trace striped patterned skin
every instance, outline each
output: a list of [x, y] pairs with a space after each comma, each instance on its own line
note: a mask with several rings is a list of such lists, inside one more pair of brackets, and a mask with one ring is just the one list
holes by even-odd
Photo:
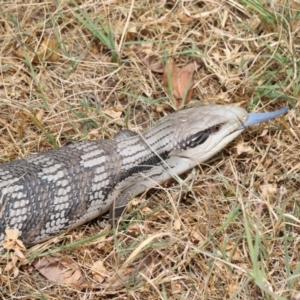
[[[0, 165], [0, 243], [5, 239], [5, 228], [18, 228], [21, 234], [21, 239], [27, 247], [47, 239], [63, 230], [76, 227], [103, 214], [112, 206], [111, 217], [115, 211], [117, 218], [131, 198], [152, 187], [205, 161], [227, 145], [232, 140], [244, 130], [237, 130], [247, 117], [247, 112], [241, 108], [216, 105], [182, 110], [162, 119], [155, 127], [142, 134], [120, 134], [115, 139], [84, 142], [79, 143]], [[201, 138], [201, 132], [206, 133], [205, 138]]]

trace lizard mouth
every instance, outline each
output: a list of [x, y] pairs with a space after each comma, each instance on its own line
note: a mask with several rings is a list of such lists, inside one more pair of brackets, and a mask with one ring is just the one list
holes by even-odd
[[250, 113], [249, 112], [247, 120], [236, 130], [242, 130], [250, 126], [264, 122], [277, 117], [281, 115], [286, 113], [289, 109], [288, 105], [278, 110], [270, 112], [262, 113]]

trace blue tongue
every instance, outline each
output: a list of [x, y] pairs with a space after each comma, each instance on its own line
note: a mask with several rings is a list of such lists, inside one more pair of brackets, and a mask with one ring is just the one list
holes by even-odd
[[289, 109], [288, 105], [282, 108], [282, 109], [270, 112], [262, 113], [250, 113], [248, 114], [248, 118], [244, 124], [238, 128], [238, 130], [247, 128], [247, 127], [264, 122], [286, 113]]

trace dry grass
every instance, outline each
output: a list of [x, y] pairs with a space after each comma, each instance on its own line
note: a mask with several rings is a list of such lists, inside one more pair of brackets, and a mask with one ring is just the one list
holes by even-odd
[[[131, 212], [147, 198], [146, 206], [137, 212], [126, 230], [112, 234], [105, 219], [102, 223], [93, 222], [76, 230], [66, 233], [28, 251], [28, 260], [20, 268], [20, 273], [15, 279], [4, 272], [7, 256], [3, 255], [0, 261], [0, 298], [6, 299], [296, 299], [300, 286], [300, 250], [299, 245], [300, 223], [299, 105], [300, 73], [300, 2], [279, 0], [207, 1], [92, 1], [39, 1], [26, 1], [2, 2], [0, 9], [0, 52], [0, 153], [1, 161], [8, 161], [67, 144], [72, 140], [109, 138], [125, 126], [134, 130], [151, 126], [163, 115], [173, 110], [172, 100], [163, 92], [161, 75], [153, 73], [141, 61], [138, 51], [159, 56], [163, 60], [172, 56], [179, 67], [200, 56], [205, 64], [197, 71], [193, 102], [240, 105], [253, 111], [274, 109], [289, 103], [293, 108], [286, 117], [249, 129], [214, 159], [182, 177], [186, 181], [181, 185], [174, 181], [147, 193], [130, 205]], [[91, 267], [95, 261], [102, 261], [107, 271], [105, 279], [107, 283], [121, 268], [129, 273], [132, 267], [142, 270], [142, 274], [119, 286], [82, 289], [54, 284], [45, 279], [31, 267], [32, 258], [51, 248], [74, 260], [91, 281]], [[38, 48], [50, 38], [57, 41], [57, 46], [51, 49], [59, 54], [58, 60], [40, 57], [40, 62], [33, 62], [33, 52], [45, 53]], [[237, 155], [237, 144], [251, 147], [251, 151]], [[150, 267], [146, 272], [141, 266], [144, 262]]]

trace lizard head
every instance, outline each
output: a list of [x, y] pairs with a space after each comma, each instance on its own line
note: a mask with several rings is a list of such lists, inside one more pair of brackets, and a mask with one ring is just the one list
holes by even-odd
[[178, 139], [174, 148], [176, 153], [170, 153], [170, 155], [184, 157], [199, 163], [204, 162], [225, 147], [230, 142], [238, 136], [243, 130], [252, 125], [258, 124], [274, 118], [288, 111], [288, 106], [276, 111], [263, 113], [248, 113], [243, 108], [231, 106], [212, 105], [208, 106], [187, 109], [182, 111], [181, 115], [177, 114], [177, 124], [181, 124], [176, 128], [179, 128], [177, 135]]

